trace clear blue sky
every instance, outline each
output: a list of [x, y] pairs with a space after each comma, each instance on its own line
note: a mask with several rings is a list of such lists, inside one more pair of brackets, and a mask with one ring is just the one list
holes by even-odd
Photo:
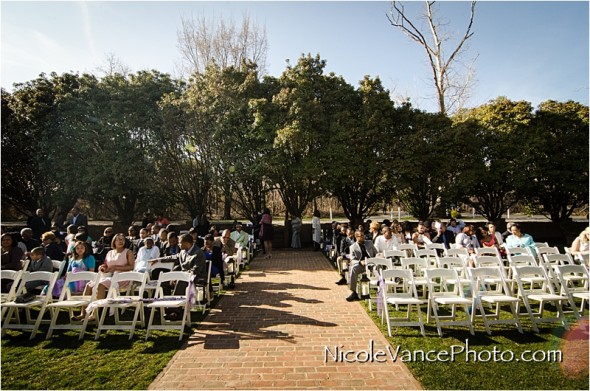
[[[320, 54], [327, 62], [327, 70], [343, 76], [350, 84], [357, 85], [364, 75], [379, 76], [394, 97], [409, 97], [415, 106], [428, 111], [436, 111], [430, 72], [423, 49], [390, 25], [385, 15], [390, 8], [390, 2], [337, 2], [333, 1], [315, 2], [155, 2], [143, 1], [121, 2], [27, 2], [2, 0], [1, 6], [1, 86], [12, 91], [12, 84], [33, 79], [40, 73], [75, 71], [98, 73], [98, 67], [105, 64], [106, 53], [113, 53], [132, 70], [155, 69], [175, 75], [175, 65], [181, 60], [177, 45], [177, 34], [182, 16], [200, 15], [240, 19], [244, 11], [248, 12], [252, 20], [266, 27], [269, 42], [268, 73], [277, 77], [284, 71], [286, 58], [293, 64], [302, 53]], [[502, 95], [514, 100], [527, 100], [535, 106], [547, 99], [563, 101], [571, 99], [588, 105], [589, 88], [589, 2], [490, 2], [482, 1], [477, 4], [474, 32], [468, 56], [478, 55], [475, 65], [477, 83], [468, 106], [476, 106]], [[449, 28], [458, 34], [463, 31], [469, 12], [469, 2], [439, 2], [439, 10], [449, 22]], [[410, 12], [423, 6], [422, 1], [406, 4]]]

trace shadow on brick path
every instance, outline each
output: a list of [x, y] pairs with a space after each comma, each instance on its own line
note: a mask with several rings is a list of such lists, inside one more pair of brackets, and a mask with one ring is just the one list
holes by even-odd
[[[251, 263], [251, 270], [244, 272], [236, 282], [236, 288], [225, 295], [199, 326], [197, 330], [151, 385], [150, 389], [414, 389], [422, 388], [403, 363], [392, 361], [389, 357], [381, 362], [361, 362], [366, 355], [361, 354], [356, 362], [353, 354], [369, 350], [372, 342], [373, 351], [386, 350], [387, 341], [358, 302], [349, 303], [343, 299], [350, 293], [347, 287], [334, 285], [339, 276], [322, 254], [309, 251], [275, 251], [269, 260], [257, 258]], [[337, 351], [353, 351], [351, 363], [333, 359]]]

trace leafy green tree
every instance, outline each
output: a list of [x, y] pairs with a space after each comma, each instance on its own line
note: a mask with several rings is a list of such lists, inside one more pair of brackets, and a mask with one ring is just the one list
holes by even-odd
[[519, 200], [518, 193], [526, 179], [519, 167], [522, 163], [524, 143], [520, 139], [522, 132], [530, 125], [532, 118], [532, 108], [529, 102], [523, 101], [514, 102], [504, 97], [500, 97], [485, 104], [469, 110], [462, 110], [454, 117], [455, 153], [460, 154], [461, 158], [455, 160], [460, 171], [457, 176], [455, 198], [473, 207], [477, 212], [491, 221], [496, 221]]
[[388, 171], [391, 146], [395, 110], [388, 91], [384, 89], [379, 78], [372, 79], [365, 75], [357, 91], [348, 90], [349, 97], [342, 102], [346, 104], [338, 114], [335, 128], [328, 148], [329, 156], [329, 163], [326, 167], [327, 172], [326, 181], [327, 190], [338, 199], [347, 218], [356, 226], [362, 223], [365, 217], [373, 212], [376, 205], [391, 195], [393, 184]]
[[444, 114], [433, 114], [413, 109], [408, 104], [398, 109], [398, 124], [399, 132], [397, 137], [392, 138], [392, 150], [391, 171], [396, 188], [396, 196], [411, 215], [421, 220], [428, 219], [447, 194], [453, 191], [457, 170], [453, 159], [446, 158], [452, 148], [453, 135], [450, 121]]
[[272, 156], [268, 159], [267, 176], [278, 191], [290, 216], [300, 217], [311, 201], [324, 192], [322, 184], [326, 177], [327, 149], [334, 125], [332, 121], [343, 109], [342, 92], [350, 88], [343, 79], [332, 74], [324, 76], [325, 61], [316, 56], [307, 55], [300, 58], [295, 66], [288, 66], [278, 81], [280, 90], [269, 99], [254, 102], [255, 128], [274, 133]]
[[74, 179], [72, 184], [87, 200], [96, 205], [102, 205], [116, 215], [119, 222], [129, 224], [145, 210], [154, 196], [162, 187], [158, 182], [156, 159], [159, 147], [150, 136], [163, 125], [158, 103], [164, 95], [178, 88], [168, 75], [153, 71], [141, 71], [134, 74], [125, 75], [114, 73], [101, 79], [89, 78], [79, 90], [60, 105], [59, 148], [61, 152], [56, 149], [52, 155], [60, 164], [59, 172]]
[[56, 175], [55, 168], [48, 159], [56, 143], [55, 133], [60, 121], [57, 109], [60, 102], [79, 87], [80, 76], [72, 74], [59, 75], [53, 73], [49, 76], [42, 74], [36, 79], [16, 85], [13, 94], [2, 91], [2, 205], [13, 206], [18, 212], [31, 216], [38, 207], [49, 213], [55, 209], [68, 210], [75, 202], [80, 193], [67, 185], [68, 178]]
[[540, 104], [535, 113], [533, 122], [523, 135], [526, 159], [524, 165], [520, 167], [527, 175], [525, 198], [530, 206], [539, 206], [538, 211], [555, 222], [567, 221], [576, 209], [588, 205], [588, 197], [589, 115], [589, 107], [573, 101], [561, 102], [550, 100]]

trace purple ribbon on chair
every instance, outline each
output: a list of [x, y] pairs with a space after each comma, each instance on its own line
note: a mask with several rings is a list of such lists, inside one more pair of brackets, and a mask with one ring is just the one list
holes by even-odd
[[379, 275], [378, 284], [378, 290], [376, 300], [377, 312], [378, 316], [381, 316], [382, 312], [383, 296], [382, 296], [385, 289], [385, 283], [381, 275]]

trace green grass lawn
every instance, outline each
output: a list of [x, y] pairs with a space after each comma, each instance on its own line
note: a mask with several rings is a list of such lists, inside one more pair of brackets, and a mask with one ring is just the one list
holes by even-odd
[[[165, 367], [173, 356], [187, 341], [187, 327], [182, 341], [178, 341], [179, 331], [151, 331], [149, 340], [145, 342], [146, 328], [136, 328], [133, 339], [129, 340], [129, 332], [111, 330], [101, 333], [98, 341], [94, 341], [95, 325], [89, 325], [82, 341], [78, 340], [79, 331], [69, 330], [55, 330], [51, 340], [44, 340], [49, 325], [42, 325], [40, 331], [32, 341], [29, 340], [30, 331], [8, 330], [1, 343], [1, 389], [146, 389]], [[204, 316], [199, 312], [191, 312], [193, 332]], [[62, 312], [58, 324], [66, 321], [67, 312]], [[216, 296], [212, 303], [214, 307], [220, 296]], [[127, 313], [122, 319], [127, 319], [132, 315]]]
[[[458, 351], [466, 347], [467, 340], [470, 352], [467, 360], [465, 352], [458, 354], [453, 362], [430, 362], [419, 358], [415, 361], [404, 360], [413, 374], [420, 382], [424, 389], [572, 389], [585, 390], [589, 389], [588, 366], [588, 330], [586, 322], [585, 330], [570, 333], [557, 324], [548, 324], [537, 333], [532, 332], [528, 318], [520, 317], [524, 333], [520, 335], [515, 326], [499, 325], [492, 325], [492, 336], [486, 333], [482, 321], [476, 320], [475, 336], [471, 335], [466, 327], [443, 327], [443, 337], [439, 337], [433, 319], [426, 326], [426, 337], [422, 337], [417, 327], [392, 327], [392, 337], [388, 337], [386, 323], [382, 327], [380, 318], [375, 311], [369, 313], [375, 323], [379, 327], [394, 349], [400, 346], [400, 351], [433, 351], [437, 353], [443, 351]], [[563, 362], [525, 362], [520, 360], [521, 354], [526, 351], [549, 351], [562, 350]], [[563, 370], [564, 365], [571, 369], [571, 363], [581, 365], [581, 371]], [[585, 346], [585, 349], [571, 350], [572, 346]], [[539, 359], [551, 353], [536, 353]], [[532, 353], [525, 353], [524, 359], [532, 358]], [[576, 318], [569, 318], [571, 328]], [[497, 362], [494, 362], [494, 348], [496, 352]], [[501, 362], [510, 360], [513, 352], [515, 358], [509, 362]], [[426, 321], [425, 305], [423, 314]]]

